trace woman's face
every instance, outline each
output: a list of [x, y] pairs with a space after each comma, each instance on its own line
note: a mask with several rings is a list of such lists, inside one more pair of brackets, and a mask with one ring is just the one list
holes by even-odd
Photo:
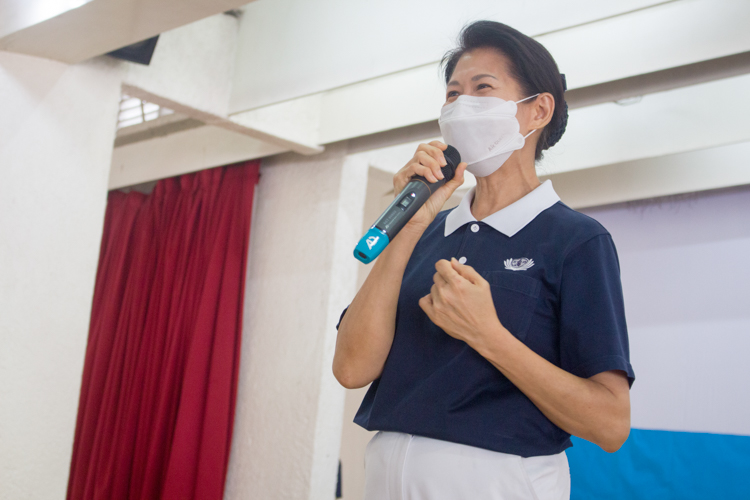
[[527, 96], [521, 95], [521, 90], [518, 84], [508, 71], [509, 65], [507, 58], [496, 50], [489, 48], [479, 48], [463, 54], [458, 61], [446, 89], [446, 104], [453, 102], [461, 95], [482, 96], [493, 96], [509, 101], [517, 101]]

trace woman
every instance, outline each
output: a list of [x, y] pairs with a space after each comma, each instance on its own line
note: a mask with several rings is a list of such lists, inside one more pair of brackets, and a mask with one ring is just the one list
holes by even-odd
[[[538, 42], [501, 23], [479, 21], [462, 30], [459, 47], [444, 58], [447, 90], [440, 121], [443, 137], [463, 155], [455, 177], [435, 193], [383, 252], [340, 322], [333, 368], [336, 378], [348, 389], [372, 384], [354, 421], [370, 430], [380, 430], [366, 450], [366, 499], [556, 499], [569, 498], [570, 480], [565, 452], [572, 434], [588, 440], [613, 453], [627, 440], [630, 424], [629, 386], [635, 378], [630, 363], [617, 256], [610, 235], [599, 223], [561, 204], [549, 180], [540, 185], [534, 162], [563, 135], [567, 119], [563, 80], [552, 57]], [[411, 161], [393, 177], [397, 194], [413, 175], [422, 175], [433, 182], [442, 176], [444, 143], [421, 144]], [[477, 184], [454, 210], [439, 212], [442, 206], [460, 184], [466, 168], [477, 176]]]

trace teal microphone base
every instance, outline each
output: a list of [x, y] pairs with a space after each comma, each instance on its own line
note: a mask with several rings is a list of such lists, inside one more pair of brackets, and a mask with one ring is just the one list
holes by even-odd
[[373, 226], [360, 240], [354, 250], [354, 257], [366, 264], [368, 264], [378, 256], [389, 243], [389, 238], [385, 232]]

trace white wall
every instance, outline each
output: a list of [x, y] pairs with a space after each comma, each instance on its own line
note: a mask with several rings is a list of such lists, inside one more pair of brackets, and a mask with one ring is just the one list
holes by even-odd
[[334, 497], [340, 442], [344, 392], [331, 374], [338, 316], [355, 292], [357, 265], [348, 243], [359, 237], [367, 173], [367, 165], [345, 160], [345, 145], [337, 145], [321, 155], [308, 158], [284, 155], [263, 161], [252, 225], [244, 313], [243, 342], [235, 426], [225, 499], [294, 499], [329, 500]]
[[119, 72], [107, 61], [97, 60], [74, 66], [0, 51], [0, 92], [2, 107], [0, 123], [0, 500], [49, 499], [65, 497], [91, 305], [106, 201], [107, 185], [120, 90]]

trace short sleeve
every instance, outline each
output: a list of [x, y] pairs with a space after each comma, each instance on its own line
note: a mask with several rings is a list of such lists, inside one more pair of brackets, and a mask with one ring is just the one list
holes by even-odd
[[572, 249], [565, 258], [562, 272], [560, 298], [560, 341], [561, 367], [572, 374], [585, 378], [610, 370], [620, 370], [626, 372], [631, 386], [635, 378], [629, 357], [629, 346], [618, 258], [614, 244], [609, 234], [601, 234], [590, 239]]
[[339, 320], [336, 326], [337, 331], [338, 330], [340, 326], [341, 322], [347, 311], [349, 306], [347, 306], [342, 312], [340, 316]]

